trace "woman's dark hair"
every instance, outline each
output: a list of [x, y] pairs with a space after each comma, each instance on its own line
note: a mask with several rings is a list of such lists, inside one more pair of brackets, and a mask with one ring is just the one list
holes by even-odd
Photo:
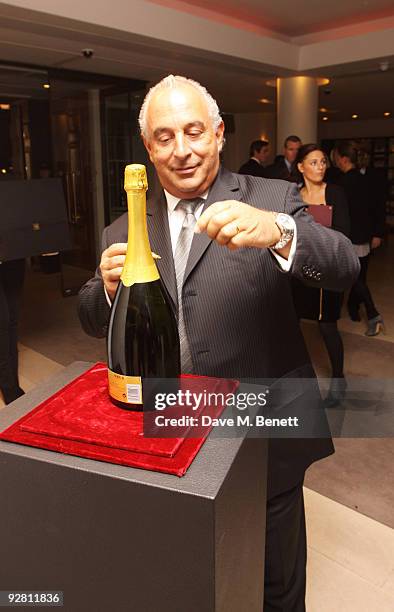
[[327, 159], [327, 156], [325, 152], [322, 148], [315, 143], [309, 143], [301, 146], [298, 152], [295, 162], [295, 164], [302, 163], [307, 156], [314, 151], [321, 151], [325, 156]]
[[346, 141], [337, 142], [335, 146], [336, 151], [340, 157], [345, 157], [349, 158], [350, 162], [355, 165], [357, 164], [358, 155], [358, 151], [359, 147], [356, 143], [350, 140], [344, 140]]

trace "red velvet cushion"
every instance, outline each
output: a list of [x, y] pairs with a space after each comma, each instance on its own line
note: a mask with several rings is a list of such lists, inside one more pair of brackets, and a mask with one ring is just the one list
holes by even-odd
[[[198, 429], [199, 438], [186, 436], [195, 434], [186, 428], [182, 432], [183, 437], [173, 438], [166, 437], [160, 438], [144, 437], [143, 428], [143, 413], [123, 410], [114, 406], [109, 398], [107, 388], [107, 368], [105, 364], [97, 364], [46, 400], [0, 434], [0, 439], [79, 456], [115, 463], [175, 474], [179, 476], [184, 474], [202, 445], [210, 428]], [[192, 391], [204, 390], [216, 393], [233, 393], [239, 385], [237, 381], [204, 377], [182, 376], [182, 382]], [[219, 416], [223, 409], [222, 405], [214, 409], [209, 407], [209, 415]], [[175, 407], [170, 413], [182, 414], [182, 407]], [[204, 407], [192, 414], [199, 415]], [[161, 413], [167, 415], [167, 409]]]

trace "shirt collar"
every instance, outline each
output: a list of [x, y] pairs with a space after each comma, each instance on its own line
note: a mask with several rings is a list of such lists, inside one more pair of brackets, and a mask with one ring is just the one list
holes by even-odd
[[[166, 196], [167, 205], [169, 213], [172, 213], [175, 209], [177, 205], [182, 198], [177, 197], [173, 195], [166, 190], [164, 188], [165, 198]], [[200, 196], [199, 197], [204, 200], [206, 200], [207, 199], [209, 190], [208, 189], [205, 193]]]

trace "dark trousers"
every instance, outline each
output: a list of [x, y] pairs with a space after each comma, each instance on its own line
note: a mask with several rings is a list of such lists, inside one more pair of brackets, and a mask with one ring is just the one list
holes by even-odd
[[361, 266], [359, 275], [349, 294], [348, 303], [348, 307], [349, 313], [357, 313], [361, 304], [364, 303], [368, 320], [372, 319], [380, 315], [375, 306], [369, 289], [367, 285], [367, 275], [369, 256], [368, 254], [367, 256], [359, 258], [360, 266]]
[[3, 394], [5, 402], [9, 403], [21, 395], [22, 392], [19, 386], [18, 375], [17, 327], [20, 298], [23, 285], [25, 269], [25, 259], [20, 260], [8, 261], [0, 264], [0, 388]]
[[264, 612], [305, 612], [306, 570], [306, 559], [307, 555], [304, 502], [302, 485], [302, 481], [294, 488], [268, 500], [267, 505], [267, 519], [265, 559]]

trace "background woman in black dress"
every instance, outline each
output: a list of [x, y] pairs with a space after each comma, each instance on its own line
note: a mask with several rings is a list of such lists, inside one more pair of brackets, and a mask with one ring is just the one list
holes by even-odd
[[[293, 294], [296, 310], [299, 318], [317, 321], [330, 361], [332, 372], [332, 379], [328, 395], [326, 399], [326, 405], [332, 406], [338, 403], [344, 398], [346, 387], [346, 382], [343, 371], [344, 361], [344, 347], [337, 325], [343, 301], [343, 293], [304, 286], [300, 281], [294, 280], [293, 285]], [[319, 210], [325, 220], [324, 224], [330, 225], [333, 229], [348, 235], [350, 230], [349, 217], [346, 198], [342, 188], [333, 184], [327, 184], [324, 179], [328, 161], [325, 154], [316, 144], [312, 143], [301, 146], [296, 161], [298, 170], [302, 178], [301, 195], [311, 214], [318, 212], [310, 209], [316, 206], [325, 206], [330, 207], [323, 211]], [[332, 214], [331, 224], [328, 220]]]

